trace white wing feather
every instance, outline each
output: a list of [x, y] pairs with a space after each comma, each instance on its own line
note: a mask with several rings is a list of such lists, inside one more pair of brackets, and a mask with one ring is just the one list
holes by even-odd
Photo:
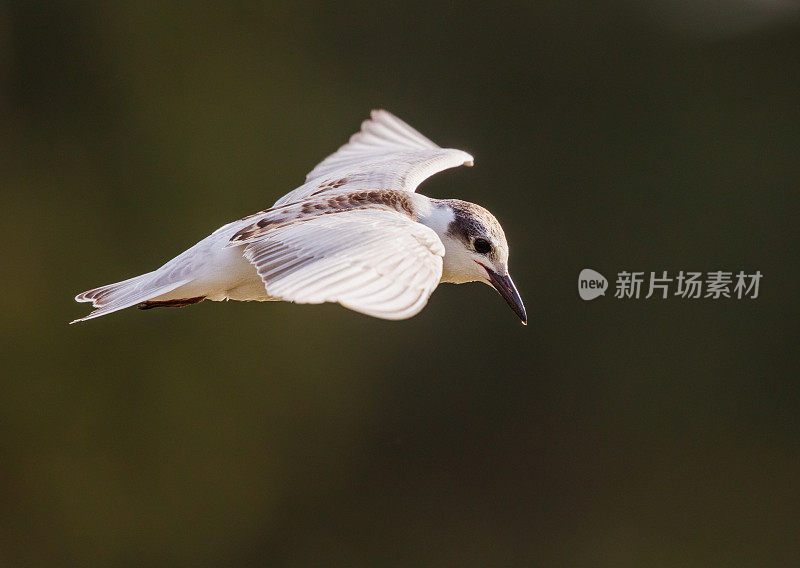
[[278, 200], [273, 207], [302, 200], [311, 195], [329, 191], [344, 192], [361, 190], [390, 189], [414, 192], [425, 179], [443, 170], [464, 165], [472, 166], [474, 161], [471, 155], [461, 150], [441, 148], [410, 126], [387, 111], [377, 110], [371, 112], [371, 119], [364, 121], [359, 132], [353, 135], [348, 142], [314, 168], [307, 176], [304, 184]]
[[411, 317], [421, 310], [440, 281], [444, 248], [436, 233], [427, 227], [390, 211], [365, 209], [320, 216], [271, 231], [259, 240], [246, 246], [244, 255], [255, 267], [266, 287], [267, 294], [274, 298], [301, 303], [337, 302], [350, 309], [376, 317], [395, 320]]

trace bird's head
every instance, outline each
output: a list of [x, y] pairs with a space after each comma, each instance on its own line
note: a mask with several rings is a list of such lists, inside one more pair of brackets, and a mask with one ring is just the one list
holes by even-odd
[[487, 210], [475, 204], [459, 200], [440, 200], [439, 206], [447, 209], [447, 222], [443, 224], [438, 232], [446, 251], [443, 261], [442, 282], [461, 283], [479, 281], [494, 287], [519, 317], [523, 324], [527, 324], [527, 316], [523, 302], [510, 276], [508, 268], [509, 249], [503, 229], [495, 217]]

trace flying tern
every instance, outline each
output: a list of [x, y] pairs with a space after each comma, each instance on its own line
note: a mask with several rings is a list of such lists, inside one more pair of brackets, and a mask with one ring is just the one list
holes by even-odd
[[508, 272], [509, 247], [502, 226], [488, 210], [472, 203], [454, 199], [434, 199], [414, 192], [422, 181], [441, 171], [458, 166], [473, 166], [473, 157], [464, 151], [440, 147], [386, 110], [375, 110], [345, 145], [316, 166], [307, 176], [304, 184], [279, 199], [272, 207], [225, 225], [154, 271], [78, 294], [75, 301], [91, 303], [95, 310], [72, 323], [99, 317], [126, 308], [181, 307], [207, 300], [271, 301], [280, 300], [298, 303], [336, 302], [349, 309], [378, 318], [397, 320], [412, 317], [422, 309], [439, 283], [483, 282], [495, 288], [522, 321], [528, 323], [524, 304]]

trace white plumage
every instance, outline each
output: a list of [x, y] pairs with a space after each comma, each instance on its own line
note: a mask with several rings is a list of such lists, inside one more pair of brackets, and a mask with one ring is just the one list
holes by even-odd
[[[337, 302], [350, 309], [383, 319], [403, 319], [419, 313], [445, 273], [450, 281], [480, 280], [493, 285], [491, 274], [507, 278], [507, 245], [500, 226], [487, 210], [464, 202], [434, 200], [414, 193], [421, 182], [439, 171], [462, 165], [472, 165], [474, 158], [462, 150], [441, 148], [387, 111], [374, 111], [357, 134], [309, 173], [304, 184], [279, 199], [270, 209], [225, 225], [154, 272], [78, 294], [77, 302], [91, 302], [95, 310], [76, 323], [136, 305], [143, 307], [186, 305], [204, 300], [283, 300], [301, 303]], [[470, 230], [497, 242], [492, 254], [480, 254], [471, 262], [463, 249], [475, 248]]]
[[352, 136], [349, 141], [308, 173], [304, 185], [290, 192], [278, 200], [273, 207], [300, 200], [306, 197], [328, 181], [346, 180], [344, 184], [332, 190], [338, 192], [343, 192], [367, 189], [388, 189], [415, 192], [420, 183], [431, 176], [447, 169], [464, 165], [472, 166], [474, 162], [472, 155], [460, 150], [441, 148], [407, 124], [383, 109], [371, 112], [371, 119], [363, 122], [360, 131]]
[[321, 215], [306, 222], [272, 230], [265, 237], [246, 246], [244, 255], [255, 267], [265, 285], [267, 294], [273, 298], [301, 303], [337, 302], [353, 310], [373, 316], [389, 319], [401, 319], [415, 314], [421, 309], [440, 281], [444, 248], [438, 236], [430, 228], [388, 211], [365, 209], [351, 211], [337, 215]]

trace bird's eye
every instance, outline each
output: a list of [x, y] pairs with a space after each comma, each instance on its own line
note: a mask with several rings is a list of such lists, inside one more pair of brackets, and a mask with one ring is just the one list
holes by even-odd
[[475, 251], [481, 254], [485, 254], [491, 251], [492, 247], [488, 240], [481, 238], [479, 238], [474, 240], [474, 247]]

